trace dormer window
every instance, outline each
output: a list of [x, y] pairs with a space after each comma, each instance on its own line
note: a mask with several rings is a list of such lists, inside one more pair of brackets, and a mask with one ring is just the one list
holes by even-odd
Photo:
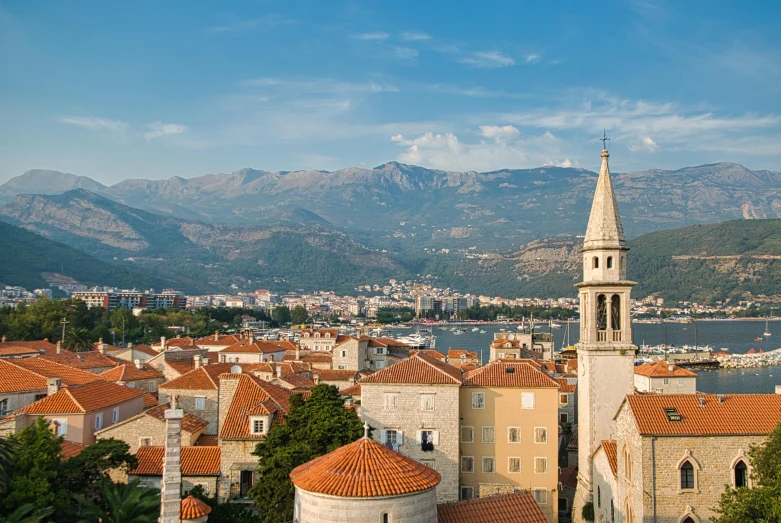
[[326, 338], [330, 338], [330, 333], [326, 333], [325, 336]]
[[269, 428], [269, 418], [265, 416], [261, 417], [250, 417], [250, 433], [254, 435], [264, 435], [268, 432]]
[[320, 338], [320, 333], [315, 333], [315, 338]]

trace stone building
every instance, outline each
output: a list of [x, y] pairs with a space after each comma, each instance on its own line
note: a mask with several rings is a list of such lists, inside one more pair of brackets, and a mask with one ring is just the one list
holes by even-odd
[[346, 340], [347, 336], [340, 336], [337, 329], [306, 329], [301, 331], [299, 339], [299, 344], [302, 349], [317, 351], [331, 352], [336, 344]]
[[752, 465], [747, 454], [750, 446], [763, 443], [781, 419], [781, 394], [745, 394], [729, 395], [695, 394], [665, 395], [628, 395], [617, 413], [613, 439], [601, 442], [601, 450], [595, 453], [595, 512], [601, 515], [599, 521], [607, 521], [610, 508], [618, 514], [616, 521], [656, 521], [660, 523], [708, 523], [714, 515], [712, 508], [717, 506], [726, 484], [735, 487], [752, 486]]
[[577, 377], [561, 377], [555, 378], [559, 386], [559, 393], [558, 408], [559, 416], [558, 420], [561, 425], [571, 425], [577, 422]]
[[634, 367], [634, 381], [635, 389], [640, 392], [649, 392], [667, 394], [696, 394], [697, 374], [687, 369], [660, 360], [656, 362], [646, 363]]
[[437, 510], [435, 488], [440, 482], [441, 478], [438, 472], [365, 436], [361, 439], [296, 468], [289, 474], [295, 487], [294, 520], [299, 523], [334, 523], [346, 521], [357, 523], [428, 523], [437, 521]]
[[436, 470], [443, 477], [436, 489], [437, 501], [456, 501], [459, 497], [459, 391], [461, 384], [461, 372], [440, 360], [421, 353], [417, 354], [392, 366], [378, 371], [360, 380], [362, 417], [374, 430], [372, 435], [374, 439]]
[[243, 363], [281, 362], [286, 354], [286, 348], [277, 344], [266, 341], [259, 341], [250, 336], [249, 338], [219, 351], [220, 362]]
[[409, 346], [400, 342], [387, 338], [363, 336], [357, 338], [350, 337], [335, 346], [332, 351], [332, 368], [336, 370], [378, 370], [389, 366], [410, 355]]
[[160, 385], [158, 395], [160, 403], [168, 403], [173, 395], [177, 395], [180, 408], [207, 421], [208, 425], [205, 431], [206, 434], [214, 435], [218, 434], [219, 402], [219, 375], [230, 371], [233, 365], [224, 363], [211, 363], [204, 366], [199, 367], [177, 378]]
[[102, 379], [116, 383], [116, 384], [156, 394], [158, 386], [165, 381], [164, 375], [150, 366], [146, 366], [140, 359], [132, 363], [128, 363], [120, 364], [110, 370], [102, 372], [98, 376]]
[[317, 370], [312, 372], [313, 378], [318, 384], [321, 383], [332, 385], [340, 389], [346, 388], [354, 385], [361, 377], [360, 373], [355, 370]]
[[531, 361], [496, 360], [486, 365], [463, 375], [463, 384], [460, 390], [460, 498], [485, 497], [498, 493], [507, 493], [522, 489], [530, 489], [543, 512], [551, 522], [558, 518], [557, 492], [558, 480], [558, 428], [559, 384], [543, 372]]
[[[213, 496], [217, 493], [218, 481], [220, 475], [221, 449], [215, 446], [182, 446], [181, 451], [181, 496], [196, 486], [201, 486], [207, 495]], [[150, 488], [161, 489], [163, 474], [163, 460], [166, 449], [162, 446], [146, 446], [138, 449], [136, 455], [137, 463], [136, 467], [128, 472], [128, 481], [138, 480], [142, 486]]]

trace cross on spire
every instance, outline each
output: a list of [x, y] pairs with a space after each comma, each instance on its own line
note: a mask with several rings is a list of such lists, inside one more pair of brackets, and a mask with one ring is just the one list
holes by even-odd
[[606, 136], [606, 131], [607, 130], [603, 129], [603, 138], [598, 140], [603, 141], [603, 149], [607, 150], [606, 149], [606, 142], [611, 140]]

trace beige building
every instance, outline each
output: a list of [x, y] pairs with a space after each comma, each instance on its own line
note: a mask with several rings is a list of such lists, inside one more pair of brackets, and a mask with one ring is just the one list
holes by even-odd
[[642, 364], [634, 367], [634, 381], [635, 389], [639, 392], [669, 394], [696, 394], [697, 374], [681, 367], [660, 360], [656, 362]]
[[600, 515], [599, 521], [609, 522], [609, 512], [611, 505], [616, 514], [615, 521], [638, 522], [655, 520], [660, 523], [708, 523], [714, 515], [713, 507], [717, 506], [726, 485], [734, 487], [751, 486], [752, 465], [747, 454], [750, 446], [763, 443], [781, 419], [781, 394], [747, 394], [729, 395], [695, 394], [665, 395], [629, 395], [617, 413], [613, 440], [601, 444], [602, 451], [595, 452], [595, 513]]
[[496, 360], [487, 365], [465, 374], [460, 392], [460, 498], [486, 497], [496, 493], [506, 493], [524, 489], [532, 491], [535, 499], [550, 521], [556, 521], [558, 516], [557, 488], [558, 482], [558, 428], [559, 384], [532, 363], [520, 361]]
[[178, 404], [183, 410], [207, 421], [206, 434], [214, 435], [218, 434], [219, 404], [219, 378], [220, 374], [231, 372], [233, 365], [224, 363], [212, 363], [199, 367], [177, 378], [162, 384], [159, 388], [159, 403], [169, 403], [173, 395], [178, 396]]
[[338, 335], [338, 329], [317, 329], [313, 330], [307, 329], [301, 331], [299, 341], [300, 348], [306, 350], [331, 352], [336, 344], [345, 341], [349, 336]]
[[157, 393], [158, 386], [165, 381], [164, 375], [150, 366], [146, 366], [140, 359], [132, 363], [128, 363], [120, 364], [110, 370], [102, 372], [98, 376], [102, 379], [113, 382], [120, 385], [145, 391], [153, 394]]
[[418, 352], [413, 356], [387, 368], [378, 371], [359, 380], [361, 387], [361, 404], [362, 418], [374, 429], [372, 438], [437, 471], [443, 479], [436, 489], [437, 502], [459, 500], [459, 391], [461, 384], [461, 372], [440, 360]]
[[348, 337], [332, 349], [332, 368], [336, 370], [379, 370], [387, 367], [410, 355], [409, 346], [400, 342], [387, 338], [363, 336], [359, 338]]
[[286, 354], [286, 348], [282, 346], [266, 341], [257, 341], [251, 337], [219, 351], [220, 358], [220, 362], [239, 363], [281, 362]]

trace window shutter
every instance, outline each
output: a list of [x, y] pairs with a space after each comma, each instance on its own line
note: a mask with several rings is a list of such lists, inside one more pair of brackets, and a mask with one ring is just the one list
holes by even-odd
[[381, 432], [381, 442], [382, 444], [386, 444], [387, 440], [387, 433], [385, 429], [382, 429]]
[[422, 444], [422, 431], [416, 431], [416, 444], [418, 445]]
[[433, 431], [433, 444], [435, 445], [439, 445], [440, 441], [440, 431]]
[[403, 432], [399, 430], [398, 432], [397, 430], [397, 442], [399, 445], [403, 444]]

